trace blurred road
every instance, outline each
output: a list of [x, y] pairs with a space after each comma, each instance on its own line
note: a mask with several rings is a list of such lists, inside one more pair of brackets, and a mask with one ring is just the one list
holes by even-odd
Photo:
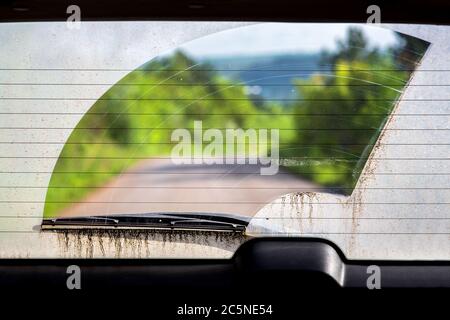
[[280, 169], [277, 175], [265, 176], [260, 175], [260, 165], [205, 165], [175, 165], [168, 159], [156, 160], [152, 159], [143, 161], [131, 170], [115, 178], [111, 182], [95, 191], [80, 203], [76, 203], [59, 213], [59, 216], [101, 215], [119, 213], [179, 212], [194, 212], [225, 213], [252, 216], [266, 204], [284, 194], [298, 192], [316, 190], [316, 185], [297, 176]]

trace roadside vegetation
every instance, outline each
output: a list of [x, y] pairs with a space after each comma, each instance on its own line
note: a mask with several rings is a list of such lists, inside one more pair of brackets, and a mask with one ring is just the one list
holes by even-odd
[[190, 127], [195, 120], [202, 120], [204, 128], [280, 128], [280, 163], [290, 170], [322, 185], [337, 188], [345, 194], [351, 191], [383, 125], [405, 86], [416, 63], [427, 46], [404, 35], [397, 47], [382, 51], [369, 47], [362, 31], [358, 29], [350, 29], [347, 38], [339, 41], [337, 52], [321, 52], [321, 62], [326, 71], [314, 70], [307, 79], [293, 79], [298, 98], [284, 103], [273, 99], [250, 96], [246, 93], [244, 83], [225, 77], [211, 65], [197, 62], [179, 50], [169, 56], [153, 60], [127, 75], [103, 95], [81, 120], [70, 136], [62, 151], [52, 175], [47, 194], [44, 215], [49, 218], [72, 202], [81, 200], [96, 188], [100, 187], [141, 160], [154, 157], [168, 157], [172, 148], [171, 135], [172, 129]]

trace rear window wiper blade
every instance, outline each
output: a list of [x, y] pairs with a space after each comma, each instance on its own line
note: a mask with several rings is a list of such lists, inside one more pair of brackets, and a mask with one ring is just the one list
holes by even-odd
[[102, 216], [68, 217], [48, 219], [44, 219], [42, 225], [42, 229], [81, 228], [116, 228], [171, 229], [223, 231], [236, 232], [245, 232], [247, 226], [250, 218], [224, 214], [190, 213], [157, 213], [155, 214], [149, 213], [147, 214], [118, 214]]
[[171, 221], [170, 224], [173, 226], [195, 226], [198, 228], [204, 227], [209, 229], [212, 227], [225, 228], [230, 229], [234, 231], [240, 231], [244, 232], [246, 228], [246, 225], [240, 223], [236, 223], [220, 221], [216, 221], [204, 219], [187, 218], [183, 218]]
[[82, 223], [90, 224], [94, 223], [96, 224], [113, 225], [117, 225], [119, 222], [119, 220], [111, 217], [105, 216], [106, 217], [98, 216], [87, 216], [85, 217], [62, 218], [43, 219], [43, 224], [49, 225], [50, 224], [72, 224], [77, 223], [84, 224]]

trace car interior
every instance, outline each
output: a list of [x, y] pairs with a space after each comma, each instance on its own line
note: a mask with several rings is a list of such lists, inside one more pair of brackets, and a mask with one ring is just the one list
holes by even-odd
[[[94, 1], [4, 0], [0, 1], [0, 271], [0, 288], [7, 290], [98, 291], [138, 292], [163, 318], [179, 315], [201, 318], [206, 309], [188, 309], [189, 301], [220, 303], [274, 304], [284, 319], [297, 314], [302, 295], [330, 301], [329, 292], [350, 292], [363, 301], [372, 289], [450, 288], [450, 148], [450, 52], [449, 1], [427, 1], [370, 2], [230, 0], [204, 1], [164, 0]], [[222, 319], [239, 315], [272, 314], [271, 310], [223, 306]], [[73, 278], [75, 269], [81, 271], [81, 280]], [[336, 294], [345, 300], [348, 293]]]

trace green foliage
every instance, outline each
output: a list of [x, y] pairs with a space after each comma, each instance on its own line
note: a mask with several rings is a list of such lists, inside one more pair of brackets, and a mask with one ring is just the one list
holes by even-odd
[[[282, 122], [289, 123], [287, 116], [253, 116], [260, 111], [246, 95], [241, 86], [236, 86], [216, 73], [207, 65], [200, 65], [181, 52], [177, 52], [171, 56], [155, 60], [130, 73], [114, 86], [92, 106], [73, 131], [62, 151], [50, 181], [44, 213], [46, 217], [53, 216], [71, 202], [79, 201], [88, 194], [125, 170], [136, 164], [139, 159], [155, 156], [169, 156], [173, 144], [170, 139], [172, 130], [167, 128], [191, 128], [195, 120], [203, 120], [203, 128], [259, 128], [270, 127], [277, 118], [283, 118]], [[270, 105], [265, 113], [278, 107]]]
[[322, 63], [334, 65], [332, 73], [316, 74], [309, 79], [297, 81], [297, 88], [303, 100], [295, 106], [296, 113], [301, 114], [295, 124], [298, 134], [290, 152], [283, 152], [283, 157], [298, 156], [304, 160], [289, 169], [309, 177], [314, 181], [322, 185], [342, 188], [342, 192], [350, 193], [356, 182], [368, 156], [410, 75], [410, 71], [402, 71], [398, 66], [398, 60], [391, 54], [368, 48], [367, 43], [361, 30], [352, 28], [349, 32], [346, 40], [338, 43], [339, 50], [335, 53], [323, 52]]
[[151, 61], [127, 75], [109, 90], [95, 103], [73, 131], [62, 151], [49, 184], [44, 213], [46, 217], [54, 216], [69, 203], [79, 201], [96, 188], [101, 186], [142, 159], [158, 156], [168, 156], [174, 144], [170, 141], [172, 128], [190, 128], [195, 120], [203, 120], [203, 128], [280, 128], [280, 157], [291, 160], [285, 164], [288, 169], [316, 182], [320, 185], [338, 187], [348, 194], [355, 184], [370, 152], [410, 75], [411, 71], [427, 46], [411, 37], [401, 35], [400, 45], [384, 51], [369, 47], [361, 29], [351, 28], [346, 39], [338, 41], [338, 50], [334, 52], [323, 52], [321, 60], [327, 71], [313, 74], [308, 78], [297, 78], [294, 83], [298, 91], [299, 101], [289, 105], [255, 99], [245, 93], [242, 86], [234, 86], [235, 82], [220, 75], [211, 65], [200, 64], [181, 52]]

